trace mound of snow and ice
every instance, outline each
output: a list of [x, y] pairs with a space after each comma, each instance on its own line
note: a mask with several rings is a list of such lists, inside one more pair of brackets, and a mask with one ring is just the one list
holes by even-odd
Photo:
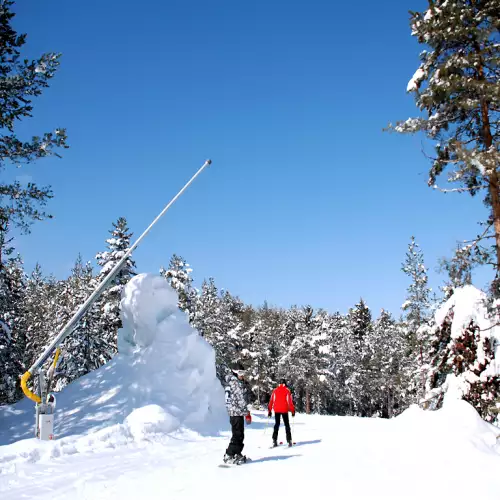
[[103, 448], [111, 448], [132, 442], [138, 443], [149, 440], [157, 441], [168, 434], [188, 430], [203, 435], [214, 435], [227, 426], [227, 416], [224, 404], [224, 391], [216, 376], [214, 350], [189, 324], [186, 315], [178, 309], [176, 293], [162, 276], [143, 274], [135, 277], [125, 287], [121, 305], [123, 327], [118, 333], [118, 354], [103, 367], [75, 381], [58, 394], [55, 421], [55, 441], [46, 443], [33, 439], [34, 404], [26, 399], [13, 406], [0, 408], [0, 446], [0, 456], [0, 469], [15, 461], [32, 461]]

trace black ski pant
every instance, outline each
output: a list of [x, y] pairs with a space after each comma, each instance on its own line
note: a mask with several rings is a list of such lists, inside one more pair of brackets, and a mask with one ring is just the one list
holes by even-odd
[[274, 442], [277, 441], [279, 428], [280, 426], [280, 417], [282, 417], [286, 432], [286, 439], [289, 443], [292, 439], [288, 412], [286, 413], [275, 413], [275, 423], [273, 435], [272, 437]]
[[232, 432], [232, 437], [229, 445], [226, 451], [227, 455], [232, 456], [237, 454], [241, 454], [244, 446], [243, 442], [244, 440], [244, 416], [231, 416], [230, 421]]

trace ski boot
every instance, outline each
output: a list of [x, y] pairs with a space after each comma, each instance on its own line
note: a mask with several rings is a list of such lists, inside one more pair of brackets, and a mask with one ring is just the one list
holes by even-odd
[[245, 455], [237, 454], [234, 456], [234, 460], [233, 463], [237, 465], [239, 465], [247, 462], [247, 458]]
[[236, 456], [230, 455], [229, 455], [226, 453], [223, 458], [223, 462], [227, 464], [231, 464], [234, 463], [235, 457]]
[[292, 440], [289, 440], [288, 443], [288, 447], [292, 447]]
[[272, 448], [274, 448], [278, 446], [277, 440], [273, 440], [273, 443]]

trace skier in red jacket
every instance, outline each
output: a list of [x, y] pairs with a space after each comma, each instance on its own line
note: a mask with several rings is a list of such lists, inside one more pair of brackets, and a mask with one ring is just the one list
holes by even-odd
[[272, 411], [274, 408], [275, 416], [275, 424], [272, 438], [274, 447], [277, 446], [277, 441], [280, 424], [280, 418], [283, 417], [283, 421], [286, 429], [286, 439], [290, 448], [292, 445], [292, 439], [288, 413], [290, 411], [293, 417], [295, 416], [295, 409], [292, 396], [290, 391], [286, 385], [286, 380], [281, 380], [280, 385], [273, 390], [268, 407], [268, 416], [271, 417]]

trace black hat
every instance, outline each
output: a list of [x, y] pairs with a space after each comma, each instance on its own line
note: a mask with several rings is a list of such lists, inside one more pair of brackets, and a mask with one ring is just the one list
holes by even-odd
[[281, 379], [280, 383], [286, 386], [287, 384], [286, 385], [286, 380], [285, 379]]

